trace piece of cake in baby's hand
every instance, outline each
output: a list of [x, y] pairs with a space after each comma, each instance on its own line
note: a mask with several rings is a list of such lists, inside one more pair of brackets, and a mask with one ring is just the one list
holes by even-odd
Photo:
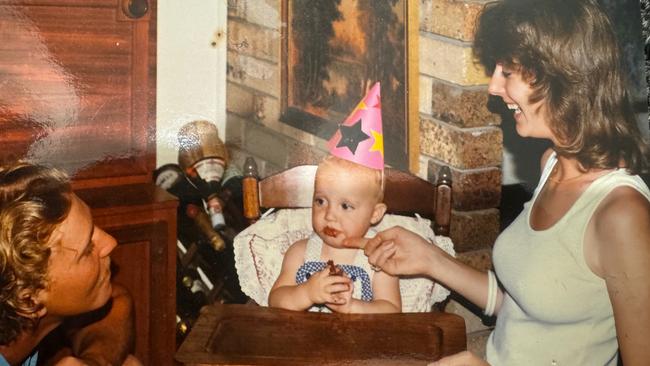
[[328, 260], [327, 263], [327, 265], [329, 269], [329, 275], [333, 275], [342, 276], [343, 274], [343, 269], [338, 266], [334, 264], [333, 260]]

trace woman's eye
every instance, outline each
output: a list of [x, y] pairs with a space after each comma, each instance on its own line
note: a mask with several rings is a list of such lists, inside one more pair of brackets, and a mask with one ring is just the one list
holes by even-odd
[[509, 78], [507, 77], [511, 76], [512, 73], [508, 71], [502, 70], [502, 74], [505, 78]]
[[321, 198], [316, 198], [315, 200], [314, 198], [314, 203], [318, 206], [322, 206], [324, 204], [324, 200]]
[[347, 203], [343, 203], [342, 205], [341, 203], [341, 207], [345, 210], [349, 210], [354, 208], [353, 206]]

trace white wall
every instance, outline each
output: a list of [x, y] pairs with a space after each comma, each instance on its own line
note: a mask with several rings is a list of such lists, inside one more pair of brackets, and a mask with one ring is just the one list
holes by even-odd
[[225, 140], [226, 58], [227, 0], [158, 0], [157, 37], [157, 122], [156, 126], [157, 144], [157, 166], [169, 163], [177, 163], [177, 130], [186, 123], [198, 119], [209, 120], [217, 125], [221, 138]]

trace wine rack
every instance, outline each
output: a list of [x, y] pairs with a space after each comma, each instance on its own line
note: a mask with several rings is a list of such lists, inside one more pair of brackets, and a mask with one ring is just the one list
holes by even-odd
[[[204, 199], [201, 193], [187, 178], [181, 169], [176, 164], [167, 164], [157, 169], [154, 178], [166, 175], [167, 183], [156, 178], [156, 183], [178, 198], [177, 218], [176, 301], [176, 336], [177, 346], [185, 339], [199, 315], [201, 308], [207, 304], [220, 303], [245, 303], [249, 299], [241, 292], [234, 263], [233, 244], [234, 236], [248, 224], [242, 214], [241, 174], [235, 174], [223, 182], [219, 190], [219, 198], [223, 203], [223, 212], [226, 224], [214, 229], [204, 204]], [[173, 175], [172, 182], [169, 181], [169, 174]]]

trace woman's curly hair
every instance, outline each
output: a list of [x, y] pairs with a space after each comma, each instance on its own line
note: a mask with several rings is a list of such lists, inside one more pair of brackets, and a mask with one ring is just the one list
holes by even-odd
[[53, 243], [49, 243], [52, 232], [67, 216], [71, 206], [71, 185], [66, 174], [53, 168], [21, 162], [0, 168], [0, 344], [7, 344], [14, 340], [21, 332], [35, 327], [38, 320], [34, 314], [43, 307], [35, 301], [36, 294], [47, 286], [48, 263]]
[[640, 133], [629, 97], [626, 75], [623, 69], [618, 42], [609, 18], [602, 8], [593, 0], [505, 0], [487, 4], [478, 21], [473, 50], [481, 63], [491, 72], [498, 62], [519, 71], [531, 85], [533, 92], [529, 99], [533, 103], [544, 100], [550, 128], [560, 140], [555, 149], [559, 155], [575, 157], [585, 169], [594, 168], [616, 168], [623, 162], [627, 169], [633, 173], [645, 172], [648, 168], [648, 146]]

